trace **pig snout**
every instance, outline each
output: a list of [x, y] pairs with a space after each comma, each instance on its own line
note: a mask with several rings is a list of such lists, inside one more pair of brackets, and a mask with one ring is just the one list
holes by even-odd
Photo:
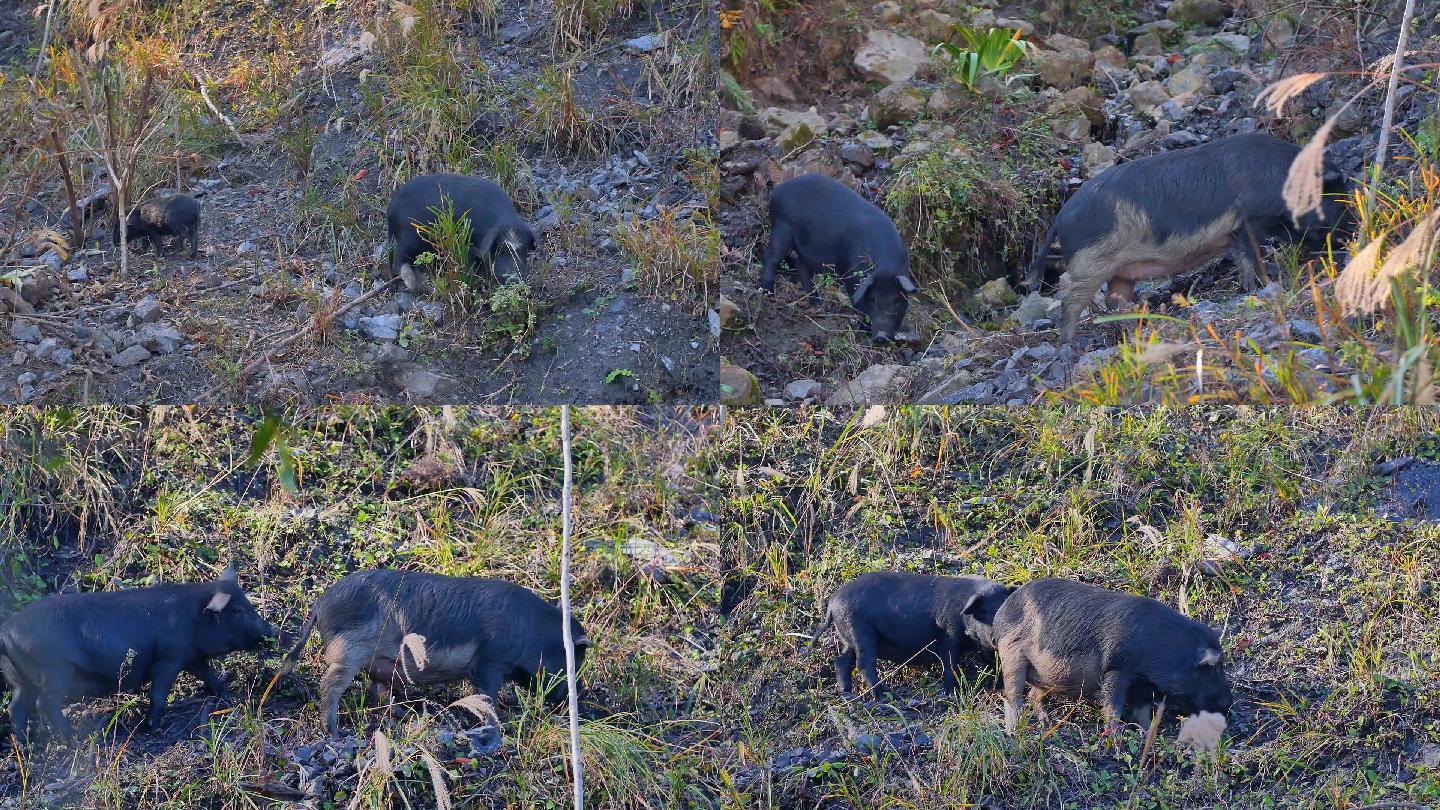
[[873, 342], [886, 343], [894, 340], [899, 333], [908, 308], [907, 290], [914, 288], [908, 277], [898, 277], [865, 278], [857, 287], [852, 303], [867, 319], [870, 335]]
[[502, 283], [516, 283], [528, 277], [528, 264], [523, 253], [502, 248], [496, 258], [494, 264], [495, 277]]

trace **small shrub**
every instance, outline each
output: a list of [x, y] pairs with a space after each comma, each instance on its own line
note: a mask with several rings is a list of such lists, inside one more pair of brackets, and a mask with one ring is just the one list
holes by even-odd
[[486, 342], [493, 343], [504, 340], [522, 355], [528, 353], [526, 340], [533, 331], [538, 319], [539, 309], [529, 286], [524, 281], [499, 286], [488, 297], [489, 314], [486, 323]]
[[964, 39], [966, 46], [962, 47], [950, 42], [941, 42], [934, 47], [934, 54], [945, 54], [949, 59], [947, 66], [954, 77], [968, 88], [974, 90], [978, 79], [983, 75], [989, 74], [1008, 81], [1007, 77], [1033, 50], [1034, 46], [1021, 38], [1021, 31], [996, 28], [992, 28], [983, 33], [957, 25], [954, 30]]

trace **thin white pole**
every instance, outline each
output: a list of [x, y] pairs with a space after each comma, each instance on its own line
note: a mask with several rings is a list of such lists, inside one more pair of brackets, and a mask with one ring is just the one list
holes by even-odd
[[583, 810], [584, 803], [583, 778], [578, 707], [578, 690], [574, 642], [571, 626], [571, 608], [570, 593], [572, 460], [569, 405], [561, 405], [561, 425], [564, 466], [562, 514], [562, 556], [561, 589], [562, 630], [565, 649], [572, 767], [574, 778], [573, 785], [575, 810]]
[[1367, 191], [1366, 208], [1367, 212], [1374, 207], [1377, 184], [1387, 156], [1388, 144], [1393, 123], [1398, 81], [1403, 69], [1403, 65], [1409, 34], [1409, 28], [1415, 12], [1415, 0], [1407, 0], [1402, 16], [1396, 49], [1392, 63], [1383, 110], [1383, 116], [1376, 149], [1372, 181]]

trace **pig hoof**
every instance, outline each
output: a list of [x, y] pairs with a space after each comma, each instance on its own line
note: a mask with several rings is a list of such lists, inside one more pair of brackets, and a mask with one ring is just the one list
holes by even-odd
[[400, 276], [407, 290], [412, 291], [418, 291], [420, 287], [420, 280], [418, 274], [410, 264], [406, 263], [400, 268]]

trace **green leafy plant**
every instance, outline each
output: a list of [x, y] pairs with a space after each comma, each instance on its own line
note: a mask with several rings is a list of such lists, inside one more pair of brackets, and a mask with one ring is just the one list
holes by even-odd
[[622, 379], [631, 380], [636, 380], [637, 376], [633, 371], [627, 368], [617, 368], [610, 371], [606, 376], [605, 380], [608, 385]]
[[489, 295], [489, 317], [486, 322], [488, 340], [498, 336], [506, 339], [522, 354], [528, 354], [528, 348], [524, 342], [535, 327], [538, 317], [538, 308], [528, 285], [523, 281], [499, 286]]
[[452, 200], [443, 197], [441, 205], [428, 208], [434, 218], [428, 223], [416, 223], [417, 231], [424, 241], [433, 246], [435, 250], [423, 264], [434, 265], [436, 295], [454, 304], [463, 303], [468, 293], [481, 287], [480, 281], [471, 265], [472, 227], [468, 217], [456, 214]]
[[941, 42], [935, 46], [934, 53], [949, 56], [951, 74], [969, 89], [975, 89], [976, 83], [982, 75], [989, 74], [1004, 78], [1031, 53], [1035, 46], [1021, 38], [1021, 31], [999, 28], [992, 28], [982, 33], [975, 30], [957, 25], [955, 30], [965, 42], [964, 47], [951, 42]]

